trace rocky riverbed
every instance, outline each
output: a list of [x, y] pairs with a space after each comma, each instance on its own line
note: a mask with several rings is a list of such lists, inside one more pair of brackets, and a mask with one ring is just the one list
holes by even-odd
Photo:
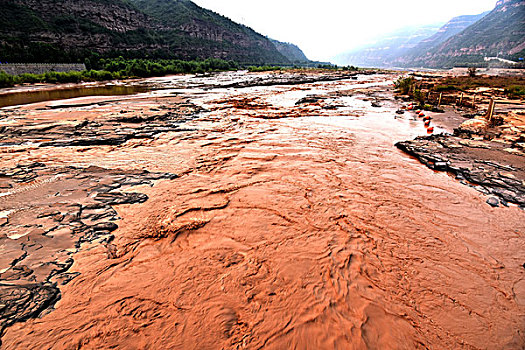
[[[394, 348], [398, 349], [431, 348], [522, 348], [525, 343], [523, 320], [525, 309], [525, 256], [523, 196], [523, 157], [497, 141], [436, 135], [419, 139], [428, 133], [421, 119], [401, 107], [407, 105], [395, 99], [391, 85], [395, 74], [342, 75], [318, 73], [225, 73], [203, 77], [179, 76], [146, 80], [142, 83], [156, 89], [131, 96], [99, 96], [0, 108], [0, 324], [4, 349], [47, 348], [230, 348]], [[451, 131], [463, 122], [461, 113], [452, 111], [434, 116], [435, 133]], [[395, 147], [395, 143], [435, 170], [451, 171], [458, 179], [431, 169]], [[509, 207], [487, 205], [492, 197]]]

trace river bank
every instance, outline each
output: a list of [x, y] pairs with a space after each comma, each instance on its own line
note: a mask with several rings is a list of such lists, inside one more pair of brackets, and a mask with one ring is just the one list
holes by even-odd
[[413, 80], [411, 88], [420, 97], [428, 96], [425, 101], [420, 101], [426, 110], [421, 111], [407, 105], [403, 106], [404, 110], [415, 118], [426, 119], [429, 126], [445, 126], [451, 135], [419, 138], [397, 143], [398, 148], [416, 157], [423, 163], [433, 169], [450, 173], [463, 183], [471, 186], [483, 193], [492, 196], [486, 202], [493, 206], [515, 204], [525, 209], [525, 99], [519, 94], [523, 89], [524, 78], [520, 76], [480, 76], [450, 75], [446, 73], [441, 76], [416, 74], [418, 80]]
[[317, 76], [291, 76], [289, 80], [271, 74], [226, 73], [205, 77], [170, 77], [147, 80], [158, 90], [129, 96], [89, 97], [8, 108], [1, 111], [0, 168], [2, 247], [0, 300], [6, 300], [2, 315], [3, 345], [6, 349], [35, 347], [72, 348], [310, 348], [518, 348], [525, 344], [522, 315], [525, 307], [523, 211], [516, 207], [493, 208], [485, 203], [488, 197], [444, 174], [435, 172], [395, 148], [393, 144], [427, 134], [422, 121], [408, 113], [396, 114], [400, 106], [390, 86], [397, 75], [359, 75], [328, 81]]

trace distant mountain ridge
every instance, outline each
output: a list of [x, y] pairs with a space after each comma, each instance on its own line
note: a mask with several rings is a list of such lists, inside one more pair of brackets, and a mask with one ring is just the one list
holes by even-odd
[[268, 38], [243, 25], [234, 22], [225, 17], [203, 8], [188, 0], [0, 0], [0, 61], [19, 62], [74, 62], [93, 55], [156, 58], [169, 58], [192, 59], [214, 57], [249, 64], [291, 64], [290, 60], [286, 58]]
[[485, 16], [490, 12], [489, 11], [476, 15], [471, 15], [459, 16], [454, 18], [441, 27], [438, 32], [431, 37], [424, 40], [417, 45], [413, 50], [416, 51], [421, 51], [426, 49], [430, 49], [444, 42], [451, 37], [459, 33], [467, 28]]
[[437, 33], [443, 23], [430, 24], [432, 25], [407, 27], [399, 29], [393, 32], [388, 34], [382, 39], [374, 43], [358, 49], [341, 54], [334, 58], [335, 62], [342, 65], [352, 65], [368, 67], [390, 67], [395, 59], [405, 54], [423, 40]]
[[523, 56], [525, 52], [525, 0], [500, 0], [492, 11], [468, 27], [439, 44], [434, 46], [427, 50], [422, 50], [412, 57], [405, 58], [404, 66], [437, 68], [442, 67], [450, 67], [460, 64], [478, 64], [484, 62], [484, 57], [498, 56], [508, 59], [516, 59]]
[[[377, 44], [335, 57], [338, 64], [353, 64], [380, 67], [446, 68], [458, 65], [480, 65], [485, 64], [485, 57], [496, 57], [515, 61], [525, 56], [525, 0], [499, 0], [493, 10], [477, 15], [455, 17], [433, 33], [428, 34], [425, 38], [414, 44], [417, 35], [413, 35], [408, 43], [413, 44], [411, 48], [407, 48], [407, 43], [397, 38], [392, 39], [392, 34]], [[423, 33], [430, 27], [421, 27]], [[416, 28], [412, 28], [412, 33], [416, 33]], [[409, 27], [406, 32], [411, 32]]]

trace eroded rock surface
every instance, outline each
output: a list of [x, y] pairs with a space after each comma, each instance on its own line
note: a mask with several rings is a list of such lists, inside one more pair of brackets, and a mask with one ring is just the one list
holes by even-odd
[[114, 236], [110, 233], [117, 229], [119, 217], [112, 205], [143, 203], [149, 198], [144, 194], [131, 192], [120, 192], [119, 189], [140, 185], [152, 185], [156, 180], [177, 178], [176, 174], [151, 173], [144, 171], [128, 171], [110, 170], [96, 167], [82, 168], [67, 167], [63, 168], [48, 167], [45, 163], [32, 163], [24, 166], [20, 165], [11, 169], [0, 169], [0, 176], [4, 187], [10, 189], [0, 197], [0, 212], [10, 218], [3, 227], [0, 243], [3, 253], [0, 259], [0, 292], [2, 303], [0, 314], [0, 325], [1, 329], [14, 323], [24, 321], [31, 317], [39, 316], [41, 312], [53, 306], [60, 296], [59, 286], [67, 284], [79, 274], [67, 272], [73, 263], [72, 257], [80, 248], [83, 243], [94, 242], [108, 247], [108, 255]]
[[446, 171], [455, 175], [457, 179], [471, 185], [478, 190], [486, 194], [498, 196], [504, 205], [509, 202], [525, 208], [525, 157], [518, 154], [510, 154], [504, 150], [510, 145], [487, 141], [474, 141], [448, 135], [434, 135], [427, 137], [419, 137], [412, 141], [399, 142], [395, 145], [402, 150], [416, 157], [423, 163], [432, 169], [440, 171]]

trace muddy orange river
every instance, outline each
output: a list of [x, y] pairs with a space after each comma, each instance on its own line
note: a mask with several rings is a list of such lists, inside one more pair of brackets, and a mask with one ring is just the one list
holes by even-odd
[[[2, 146], [2, 167], [29, 160], [64, 166], [137, 169], [178, 174], [177, 178], [156, 180], [153, 185], [130, 186], [127, 191], [145, 193], [150, 199], [142, 203], [114, 205], [119, 217], [109, 259], [107, 245], [88, 241], [75, 251], [69, 272], [79, 273], [68, 283], [60, 286], [61, 300], [38, 317], [10, 325], [1, 337], [3, 349], [428, 349], [523, 349], [525, 345], [525, 213], [517, 207], [493, 208], [486, 204], [487, 197], [444, 173], [436, 173], [395, 148], [394, 143], [427, 134], [421, 122], [408, 115], [395, 115], [399, 105], [391, 91], [392, 75], [372, 75], [353, 80], [243, 88], [181, 88], [107, 99], [103, 104], [98, 96], [79, 107], [76, 100], [37, 104], [8, 109], [10, 116], [22, 123], [38, 121], [63, 123], [118, 114], [122, 109], [145, 115], [184, 98], [203, 109], [186, 123], [187, 131], [162, 133], [153, 138], [132, 140], [117, 146], [56, 147]], [[0, 198], [1, 211], [30, 206], [69, 185], [66, 181], [52, 180], [24, 191], [13, 190]], [[228, 79], [228, 73], [200, 80]], [[313, 96], [318, 100], [299, 103], [300, 99]], [[152, 81], [169, 85], [169, 77]]]

